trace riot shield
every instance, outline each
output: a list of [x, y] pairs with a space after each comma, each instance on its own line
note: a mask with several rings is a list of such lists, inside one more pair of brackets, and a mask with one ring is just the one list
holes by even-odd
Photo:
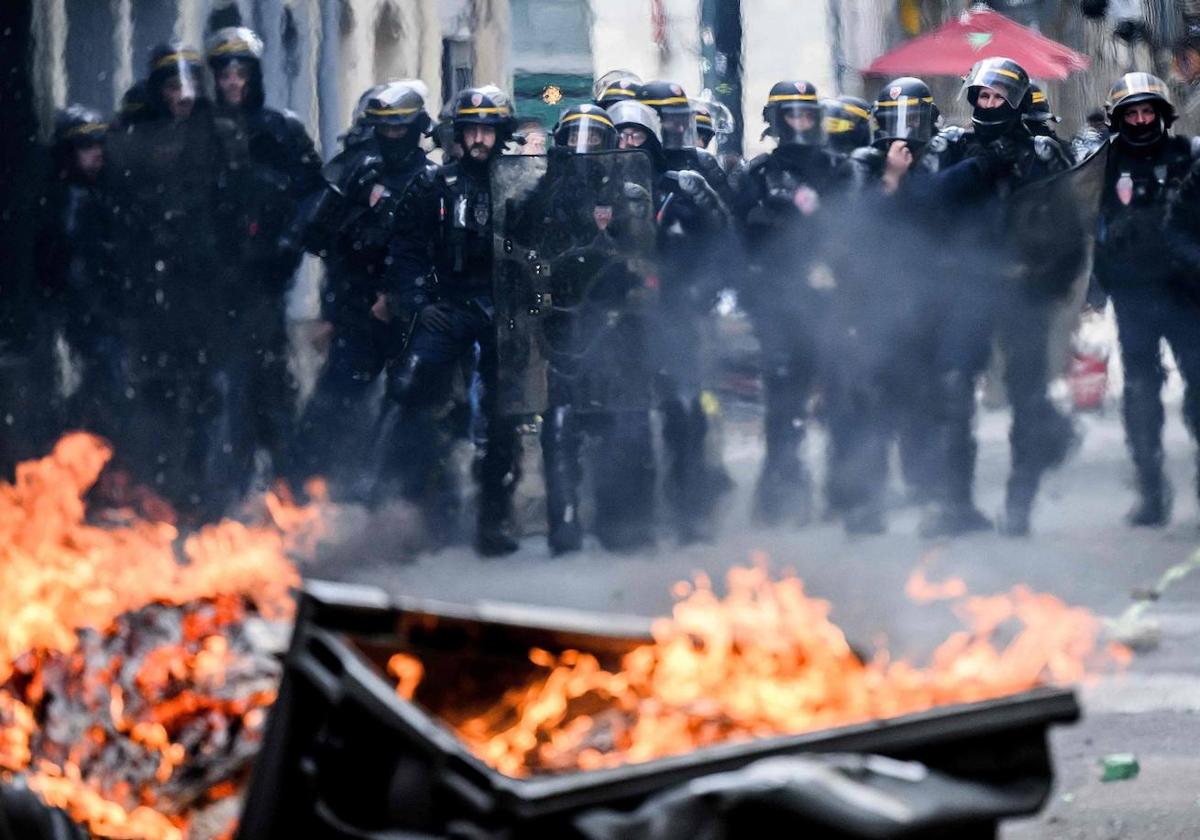
[[578, 412], [647, 410], [651, 405], [651, 363], [645, 348], [645, 311], [653, 304], [655, 239], [650, 160], [642, 151], [618, 151], [583, 155], [553, 154], [549, 157], [505, 156], [494, 161], [491, 178], [494, 222], [494, 283], [501, 411], [510, 414], [540, 414], [552, 405], [570, 405]]
[[1065, 299], [1081, 284], [1086, 284], [1090, 275], [1109, 148], [1106, 144], [1075, 166], [1054, 176], [1029, 184], [1014, 193], [1008, 205], [1008, 227], [1011, 243], [1017, 257], [1016, 268], [1019, 280], [1028, 293], [1052, 299]]

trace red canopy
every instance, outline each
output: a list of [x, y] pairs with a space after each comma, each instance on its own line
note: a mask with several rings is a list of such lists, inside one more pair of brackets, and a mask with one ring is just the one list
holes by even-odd
[[1066, 79], [1072, 72], [1086, 69], [1090, 62], [1088, 57], [986, 8], [978, 8], [964, 13], [957, 19], [907, 42], [877, 58], [864, 72], [884, 76], [914, 75], [919, 76], [963, 76], [977, 60], [1001, 55], [1019, 63], [1035, 79]]

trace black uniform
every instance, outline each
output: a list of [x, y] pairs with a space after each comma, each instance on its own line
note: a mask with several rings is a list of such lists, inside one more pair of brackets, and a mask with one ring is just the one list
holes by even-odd
[[[754, 515], [770, 525], [789, 518], [804, 525], [812, 518], [812, 480], [800, 454], [808, 422], [808, 404], [813, 394], [820, 362], [819, 349], [829, 305], [829, 291], [811, 283], [810, 272], [819, 260], [818, 208], [846, 186], [846, 172], [839, 160], [822, 146], [821, 115], [815, 88], [807, 82], [781, 82], [774, 86], [764, 113], [773, 134], [782, 141], [777, 149], [752, 161], [738, 187], [735, 211], [745, 240], [750, 265], [738, 299], [752, 318], [761, 347], [766, 406], [764, 422], [766, 453], [756, 492]], [[784, 119], [784, 110], [806, 113], [812, 124], [804, 133], [796, 133]]]
[[[42, 428], [48, 437], [66, 428], [84, 428], [108, 437], [117, 430], [116, 410], [122, 398], [124, 357], [118, 325], [119, 290], [114, 275], [112, 208], [99, 184], [103, 173], [83, 173], [75, 162], [76, 150], [90, 146], [102, 150], [106, 126], [99, 115], [74, 105], [58, 115], [53, 152], [55, 176], [47, 196], [36, 245], [39, 307], [43, 373], [56, 370], [52, 349], [55, 334], [62, 334], [80, 364], [78, 388], [65, 405], [55, 391], [43, 405], [63, 409]], [[42, 375], [46, 384], [57, 385], [53, 377]]]
[[247, 402], [249, 444], [267, 450], [277, 471], [282, 469], [286, 443], [290, 443], [294, 421], [297, 386], [288, 368], [288, 338], [286, 326], [286, 294], [302, 255], [289, 235], [306, 202], [314, 202], [325, 185], [321, 177], [321, 160], [302, 123], [292, 114], [265, 107], [260, 57], [262, 45], [252, 31], [238, 26], [220, 30], [209, 40], [209, 62], [215, 76], [235, 65], [246, 77], [244, 99], [237, 106], [223, 100], [220, 84], [216, 86], [218, 113], [231, 121], [242, 135], [249, 153], [248, 194], [240, 227], [243, 280], [241, 284], [240, 321], [235, 387]]
[[[492, 291], [492, 208], [489, 166], [491, 158], [501, 153], [515, 126], [507, 96], [494, 87], [470, 88], [459, 94], [454, 115], [456, 138], [464, 148], [463, 158], [438, 168], [432, 193], [422, 201], [415, 238], [427, 237], [433, 244], [434, 272], [422, 272], [417, 262], [393, 252], [389, 281], [390, 304], [398, 317], [413, 325], [404, 356], [389, 374], [388, 392], [392, 421], [386, 434], [393, 442], [387, 456], [401, 475], [401, 495], [425, 505], [427, 517], [443, 521], [453, 515], [455, 491], [447, 471], [447, 416], [453, 407], [453, 388], [461, 370], [476, 359], [478, 414], [483, 424], [474, 468], [479, 487], [476, 547], [483, 555], [499, 555], [514, 552], [519, 545], [511, 533], [512, 499], [521, 472], [515, 418], [502, 415], [498, 405], [496, 340]], [[487, 160], [476, 160], [464, 144], [463, 129], [476, 124], [496, 127], [496, 141]]]
[[396, 150], [385, 149], [370, 132], [347, 147], [325, 166], [326, 187], [318, 199], [307, 234], [309, 247], [325, 258], [326, 282], [321, 297], [321, 316], [331, 327], [331, 346], [312, 398], [301, 418], [292, 462], [299, 476], [328, 475], [336, 492], [368, 498], [386, 465], [365, 463], [375, 419], [372, 403], [373, 387], [389, 362], [397, 362], [403, 350], [407, 324], [392, 319], [380, 303], [387, 289], [384, 278], [394, 254], [407, 255], [426, 273], [428, 264], [428, 242], [411, 235], [402, 236], [403, 248], [395, 243], [401, 227], [415, 225], [432, 192], [436, 170], [416, 144]]
[[[1048, 338], [1055, 302], [1040, 290], [1019, 288], [1005, 277], [1013, 259], [1005, 242], [1007, 198], [1023, 185], [1067, 169], [1070, 163], [1052, 138], [1031, 136], [1019, 116], [1029, 80], [1022, 75], [1024, 83], [1000, 109], [976, 109], [974, 130], [949, 129], [936, 136], [923, 160], [935, 174], [936, 190], [945, 212], [944, 228], [950, 240], [940, 254], [947, 263], [938, 266], [936, 276], [942, 278], [943, 306], [933, 359], [934, 397], [932, 425], [937, 463], [937, 504], [923, 524], [926, 535], [955, 533], [989, 527], [990, 523], [974, 506], [973, 492], [976, 445], [972, 428], [975, 408], [975, 379], [987, 364], [997, 320], [1006, 357], [1005, 380], [1014, 415], [1010, 436], [1013, 464], [1007, 489], [1005, 526], [1013, 533], [1026, 533], [1031, 505], [1043, 471], [1064, 459], [1072, 440], [1072, 428], [1047, 399]], [[967, 81], [968, 91], [1004, 84], [1021, 69], [1008, 59], [988, 59], [976, 65]]]
[[[1105, 186], [1101, 201], [1094, 268], [1099, 285], [1111, 296], [1117, 318], [1124, 375], [1123, 410], [1127, 441], [1135, 468], [1139, 501], [1129, 515], [1131, 525], [1164, 525], [1170, 516], [1171, 491], [1163, 472], [1162, 430], [1164, 418], [1161, 390], [1165, 378], [1160, 356], [1161, 339], [1169, 342], [1185, 384], [1183, 415], [1193, 435], [1200, 429], [1200, 297], [1195, 277], [1200, 261], [1200, 232], [1196, 220], [1200, 214], [1200, 190], [1197, 186], [1196, 163], [1200, 158], [1200, 141], [1167, 133], [1174, 116], [1163, 82], [1148, 74], [1136, 73], [1123, 77], [1110, 96], [1109, 116], [1117, 136], [1108, 144]], [[1124, 109], [1139, 102], [1152, 102], [1158, 115], [1154, 124], [1140, 128], [1124, 124]]]
[[235, 428], [228, 376], [239, 322], [238, 222], [245, 193], [246, 152], [230, 121], [216, 116], [206, 99], [196, 98], [190, 116], [172, 117], [162, 92], [166, 83], [177, 78], [184, 89], [199, 91], [203, 70], [198, 52], [168, 46], [155, 51], [146, 90], [153, 117], [108, 135], [105, 183], [117, 212], [115, 265], [120, 266], [122, 330], [130, 356], [129, 388], [135, 419], [121, 428], [117, 450], [127, 454], [136, 478], [147, 482], [193, 516], [219, 515], [235, 499], [243, 466], [229, 430]]
[[696, 127], [691, 105], [680, 87], [670, 82], [652, 81], [639, 88], [638, 101], [654, 109], [662, 122], [663, 171], [659, 178], [655, 195], [659, 233], [660, 286], [658, 319], [651, 331], [659, 373], [659, 403], [663, 416], [663, 446], [667, 459], [666, 496], [679, 537], [684, 543], [708, 538], [716, 502], [731, 483], [721, 463], [711, 462], [705, 447], [713, 401], [704, 393], [703, 328], [720, 290], [729, 284], [726, 269], [736, 251], [729, 208], [735, 197], [715, 157], [696, 147]]

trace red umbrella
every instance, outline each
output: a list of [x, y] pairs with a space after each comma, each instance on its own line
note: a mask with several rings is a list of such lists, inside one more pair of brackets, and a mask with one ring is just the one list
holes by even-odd
[[984, 7], [976, 7], [935, 30], [907, 42], [877, 58], [864, 72], [884, 76], [912, 75], [923, 76], [962, 76], [980, 59], [997, 56], [1009, 57], [1024, 67], [1033, 79], [1066, 79], [1072, 72], [1086, 69], [1091, 61], [1088, 57]]

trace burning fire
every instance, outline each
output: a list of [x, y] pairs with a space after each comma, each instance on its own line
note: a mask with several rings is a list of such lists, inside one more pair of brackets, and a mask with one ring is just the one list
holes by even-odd
[[[557, 656], [535, 648], [529, 658], [545, 672], [530, 684], [511, 689], [490, 710], [457, 726], [459, 734], [479, 757], [511, 777], [569, 769], [592, 769], [649, 760], [726, 741], [816, 730], [909, 713], [938, 705], [978, 701], [1027, 690], [1043, 684], [1074, 682], [1112, 655], [1098, 646], [1101, 621], [1087, 610], [1020, 586], [1003, 595], [967, 598], [957, 583], [930, 584], [923, 575], [909, 586], [921, 595], [958, 598], [955, 611], [968, 628], [949, 636], [924, 666], [892, 659], [882, 650], [869, 662], [862, 661], [830, 618], [830, 603], [806, 594], [802, 581], [794, 577], [771, 581], [762, 563], [728, 572], [728, 595], [719, 599], [706, 576], [677, 585], [672, 617], [654, 622], [652, 642], [625, 654], [617, 671], [606, 670], [593, 655], [571, 649]], [[403, 695], [412, 696], [421, 664], [402, 653], [388, 665]]]
[[24, 773], [31, 788], [101, 838], [182, 838], [191, 809], [232, 793], [228, 780], [247, 765], [275, 690], [274, 662], [254, 651], [245, 623], [253, 616], [286, 620], [294, 607], [290, 590], [301, 581], [286, 552], [314, 534], [317, 514], [278, 494], [265, 499], [271, 523], [253, 527], [228, 519], [182, 539], [173, 524], [142, 520], [125, 511], [125, 524], [104, 528], [89, 522], [83, 499], [113, 453], [100, 439], [79, 432], [62, 438], [48, 457], [19, 465], [14, 484], [0, 483], [0, 755], [0, 768], [6, 777]]

